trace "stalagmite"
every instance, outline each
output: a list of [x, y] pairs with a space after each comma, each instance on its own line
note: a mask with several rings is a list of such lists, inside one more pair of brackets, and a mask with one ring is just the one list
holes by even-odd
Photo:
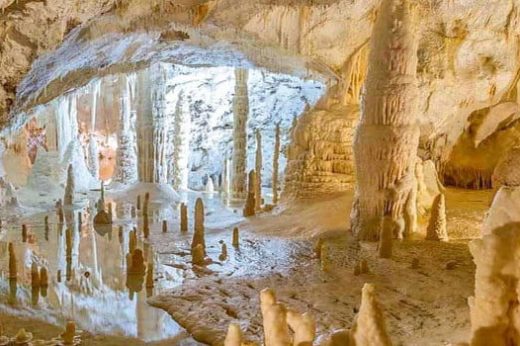
[[71, 163], [68, 167], [67, 172], [67, 179], [64, 197], [64, 205], [69, 206], [71, 206], [74, 202], [75, 184], [74, 169]]
[[276, 302], [276, 299], [273, 291], [269, 289], [262, 290], [260, 295], [261, 309], [263, 320], [264, 338], [265, 346], [288, 346], [292, 345], [287, 322], [287, 311], [285, 306]]
[[362, 112], [354, 144], [357, 186], [354, 206], [351, 215], [352, 230], [360, 240], [378, 241], [384, 215], [391, 217], [399, 226], [399, 233], [403, 233], [407, 226], [405, 222], [406, 204], [415, 184], [415, 160], [417, 153], [419, 134], [416, 97], [417, 43], [409, 2], [402, 0], [383, 0], [371, 39], [369, 64], [362, 101]]
[[260, 130], [256, 130], [256, 144], [255, 167], [256, 176], [255, 185], [255, 211], [257, 212], [261, 210], [262, 204], [262, 190], [261, 192], [262, 184], [262, 178], [261, 180], [262, 174], [262, 142]]
[[129, 232], [129, 253], [132, 254], [136, 248], [137, 246], [137, 235], [135, 231], [133, 230]]
[[238, 227], [235, 227], [233, 230], [232, 240], [232, 244], [234, 247], [238, 247], [239, 245], [239, 231]]
[[273, 196], [272, 201], [273, 205], [278, 204], [278, 187], [279, 161], [281, 141], [280, 140], [280, 123], [277, 122], [275, 132], [275, 139], [273, 159], [272, 183], [272, 192]]
[[14, 251], [14, 247], [13, 243], [9, 243], [8, 245], [9, 261], [9, 279], [12, 280], [16, 280], [17, 278], [17, 262], [16, 255]]
[[143, 206], [143, 214], [147, 215], [149, 210], [149, 204], [150, 194], [147, 192], [146, 191]]
[[40, 273], [37, 265], [34, 261], [31, 266], [31, 284], [33, 288], [41, 287], [40, 286]]
[[228, 160], [227, 154], [224, 159], [223, 165], [222, 178], [222, 183], [221, 190], [223, 194], [227, 195], [229, 192], [229, 187], [228, 168]]
[[91, 174], [95, 179], [99, 179], [99, 153], [96, 138], [94, 134], [90, 134], [89, 138], [88, 155], [88, 167]]
[[246, 169], [247, 147], [247, 124], [249, 109], [248, 86], [247, 88], [248, 75], [248, 71], [244, 69], [235, 69], [235, 94], [233, 100], [233, 113], [234, 117], [233, 126], [233, 148], [232, 190], [233, 196], [239, 198], [243, 198], [246, 192]]
[[511, 223], [495, 229], [481, 239], [473, 240], [470, 244], [470, 250], [476, 264], [475, 283], [475, 294], [469, 300], [472, 337], [471, 346], [500, 345], [520, 345], [520, 327], [518, 323], [518, 302], [519, 298], [518, 283], [520, 279], [520, 273], [518, 269], [518, 259], [520, 255], [520, 223]]
[[139, 195], [138, 194], [136, 203], [137, 209], [137, 210], [141, 210], [141, 195]]
[[251, 170], [249, 174], [248, 185], [248, 190], [246, 202], [243, 211], [243, 216], [246, 217], [254, 216], [255, 214], [255, 198], [256, 178], [256, 174], [254, 170]]
[[214, 184], [213, 180], [211, 176], [209, 176], [205, 187], [205, 192], [209, 193], [213, 193], [215, 190]]
[[40, 269], [40, 275], [39, 273], [40, 281], [40, 286], [44, 288], [48, 287], [48, 275], [47, 268], [42, 266]]
[[380, 258], [392, 258], [392, 245], [394, 233], [396, 227], [394, 220], [388, 216], [384, 216], [383, 221], [379, 242], [379, 247], [378, 249]]
[[146, 288], [153, 288], [154, 286], [154, 271], [153, 260], [149, 261], [147, 268], [146, 277]]
[[155, 165], [156, 149], [155, 143], [156, 137], [154, 129], [154, 119], [152, 97], [152, 88], [151, 73], [150, 68], [137, 72], [136, 93], [136, 99], [139, 100], [137, 107], [136, 131], [137, 135], [137, 143], [138, 173], [139, 181], [144, 182], [151, 183], [155, 182], [156, 169]]
[[447, 232], [446, 221], [445, 203], [445, 199], [444, 194], [439, 194], [434, 200], [431, 211], [430, 219], [428, 224], [427, 231], [426, 239], [429, 240], [440, 241], [448, 241], [449, 239]]
[[168, 229], [167, 224], [168, 226], [167, 220], [163, 220], [162, 223], [162, 231], [163, 233], [167, 233], [167, 227]]
[[356, 319], [356, 321], [352, 329], [353, 338], [356, 346], [390, 346], [392, 343], [387, 333], [383, 314], [376, 298], [374, 285], [369, 284], [365, 284], [362, 290], [362, 299], [360, 309]]
[[24, 223], [22, 226], [22, 242], [25, 243], [27, 242], [28, 236], [27, 226]]
[[76, 326], [74, 322], [72, 321], [68, 321], [70, 322], [67, 322], [65, 331], [61, 335], [62, 340], [64, 345], [72, 345], [76, 344], [74, 339], [76, 334]]
[[180, 208], [180, 231], [183, 232], [187, 232], [188, 230], [188, 209], [186, 204], [185, 203], [181, 203]]
[[144, 274], [146, 270], [146, 268], [144, 262], [144, 258], [142, 250], [137, 248], [131, 253], [131, 262], [129, 267], [128, 268], [128, 272], [132, 274]]
[[204, 220], [204, 205], [202, 199], [198, 198], [195, 205], [194, 220], [194, 234], [193, 239], [191, 244], [191, 248], [194, 249], [197, 245], [201, 245], [203, 249], [205, 249]]
[[225, 243], [223, 243], [221, 247], [221, 254], [219, 256], [219, 260], [222, 261], [226, 260], [227, 256], [227, 247]]
[[287, 312], [287, 323], [294, 333], [292, 346], [312, 346], [314, 340], [316, 336], [316, 321], [309, 313], [305, 313], [301, 314], [296, 311], [288, 309]]
[[228, 329], [224, 343], [224, 346], [242, 346], [242, 332], [239, 325], [234, 323], [231, 323], [228, 328]]
[[192, 263], [195, 265], [203, 265], [205, 264], [204, 246], [203, 248], [202, 244], [198, 244], [194, 247], [193, 247], [191, 251], [192, 255]]
[[144, 213], [143, 216], [143, 234], [144, 238], [148, 238], [150, 233], [149, 222], [149, 217], [147, 213]]

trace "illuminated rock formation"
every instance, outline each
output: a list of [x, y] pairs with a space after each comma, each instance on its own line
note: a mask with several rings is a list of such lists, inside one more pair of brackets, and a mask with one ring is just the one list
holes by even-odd
[[277, 122], [275, 130], [275, 139], [273, 159], [272, 183], [272, 192], [273, 196], [272, 201], [273, 205], [278, 204], [278, 199], [279, 193], [278, 191], [279, 187], [278, 183], [279, 171], [279, 167], [280, 145], [281, 145], [280, 138], [280, 124]]
[[239, 245], [239, 231], [238, 227], [234, 227], [233, 231], [232, 240], [232, 244], [234, 247], [238, 247]]
[[255, 211], [257, 212], [261, 210], [262, 206], [262, 139], [261, 134], [258, 129], [256, 132], [256, 145], [255, 166], [255, 170], [256, 174], [255, 181]]
[[256, 197], [255, 199], [256, 181], [256, 174], [254, 170], [249, 171], [248, 180], [248, 189], [246, 201], [243, 211], [243, 216], [247, 217], [254, 216], [255, 214], [255, 205]]
[[13, 243], [9, 243], [8, 245], [9, 263], [9, 279], [12, 280], [16, 280], [17, 278], [17, 262], [16, 255], [14, 251], [14, 247]]
[[194, 233], [191, 245], [191, 248], [194, 249], [197, 245], [201, 245], [204, 250], [205, 248], [205, 240], [204, 231], [205, 233], [204, 224], [204, 205], [202, 199], [198, 198], [196, 201], [194, 215]]
[[232, 182], [231, 186], [232, 192], [235, 197], [243, 197], [246, 193], [246, 170], [247, 148], [247, 124], [249, 109], [249, 104], [247, 83], [248, 79], [248, 71], [243, 69], [235, 69], [235, 95], [233, 99], [233, 112], [234, 116], [233, 129], [233, 149], [232, 172]]
[[362, 240], [376, 241], [379, 237], [384, 215], [391, 217], [399, 226], [399, 234], [407, 228], [406, 221], [407, 205], [415, 185], [415, 161], [418, 145], [419, 134], [416, 98], [417, 41], [415, 35], [410, 4], [406, 1], [385, 0], [382, 3], [372, 37], [368, 69], [363, 100], [361, 120], [358, 126], [354, 146], [357, 174], [356, 200], [351, 218], [352, 231]]
[[185, 203], [181, 203], [180, 208], [180, 231], [183, 232], [187, 232], [188, 230], [188, 209], [186, 204]]
[[471, 346], [493, 345], [516, 345], [520, 343], [520, 331], [517, 321], [518, 313], [517, 309], [519, 296], [517, 283], [520, 278], [517, 262], [520, 255], [520, 223], [511, 223], [493, 230], [488, 234], [484, 235], [482, 239], [473, 240], [470, 244], [470, 249], [476, 265], [475, 282], [475, 295], [469, 299], [472, 335]]
[[120, 77], [123, 88], [123, 94], [121, 98], [121, 112], [119, 121], [118, 136], [118, 145], [116, 153], [116, 164], [115, 181], [125, 184], [131, 184], [138, 181], [137, 161], [136, 125], [136, 114], [133, 102], [135, 100], [136, 76], [133, 74], [125, 77]]
[[67, 171], [67, 180], [66, 184], [64, 197], [63, 201], [65, 206], [70, 206], [74, 203], [75, 185], [74, 169], [72, 165], [69, 165]]
[[446, 223], [445, 199], [444, 194], [439, 194], [435, 199], [432, 207], [431, 214], [427, 229], [426, 240], [445, 241], [449, 240]]
[[99, 152], [97, 142], [95, 135], [91, 134], [89, 137], [88, 152], [88, 164], [89, 170], [91, 174], [95, 179], [99, 179]]

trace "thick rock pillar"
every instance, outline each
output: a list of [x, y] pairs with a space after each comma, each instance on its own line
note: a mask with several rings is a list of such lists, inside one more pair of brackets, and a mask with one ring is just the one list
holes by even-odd
[[121, 113], [118, 131], [118, 146], [116, 154], [116, 158], [117, 166], [115, 176], [115, 181], [125, 184], [131, 184], [137, 182], [138, 178], [138, 173], [137, 169], [138, 165], [137, 155], [136, 134], [136, 115], [133, 106], [135, 99], [135, 90], [136, 76], [132, 74], [121, 78], [120, 84], [122, 88], [121, 107]]
[[415, 184], [414, 171], [419, 135], [416, 96], [417, 41], [412, 24], [412, 17], [409, 3], [405, 0], [383, 0], [371, 39], [371, 46], [360, 121], [357, 129], [354, 145], [357, 184], [356, 195], [351, 217], [352, 230], [361, 240], [374, 241], [378, 240], [385, 216], [393, 222], [385, 222], [392, 230], [393, 234], [402, 233], [411, 227], [405, 221], [412, 219], [407, 215]]
[[145, 69], [137, 73], [136, 96], [137, 106], [137, 120], [136, 124], [138, 156], [138, 174], [140, 182], [154, 183], [154, 161], [155, 157], [154, 142], [153, 113], [152, 109], [151, 84], [149, 70]]
[[249, 110], [249, 104], [247, 83], [248, 79], [248, 71], [244, 69], [237, 69], [235, 72], [236, 81], [235, 88], [235, 95], [233, 101], [234, 124], [233, 135], [232, 191], [233, 197], [244, 197], [246, 192], [246, 169], [247, 147], [247, 122]]

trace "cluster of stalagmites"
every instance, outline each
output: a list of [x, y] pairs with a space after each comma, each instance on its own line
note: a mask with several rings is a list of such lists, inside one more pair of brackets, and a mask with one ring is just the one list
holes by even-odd
[[33, 334], [29, 332], [24, 328], [20, 329], [14, 337], [9, 337], [6, 335], [4, 335], [4, 330], [2, 325], [0, 323], [0, 344], [3, 345], [27, 345], [27, 346], [35, 344], [42, 345], [77, 345], [81, 344], [81, 339], [76, 330], [76, 325], [73, 321], [69, 321], [66, 325], [65, 330], [61, 335], [48, 341], [44, 340], [33, 340]]
[[[308, 313], [300, 313], [287, 307], [276, 299], [274, 291], [270, 289], [264, 289], [260, 294], [260, 304], [263, 321], [264, 341], [264, 346], [313, 346], [316, 342], [323, 346], [391, 346], [391, 341], [387, 333], [383, 315], [376, 298], [373, 284], [365, 284], [362, 291], [362, 299], [360, 309], [353, 326], [350, 330], [343, 329], [334, 331], [327, 335], [317, 338], [316, 331], [316, 320]], [[239, 324], [233, 323], [229, 326], [224, 346], [234, 346], [257, 345], [248, 341], [242, 333]]]

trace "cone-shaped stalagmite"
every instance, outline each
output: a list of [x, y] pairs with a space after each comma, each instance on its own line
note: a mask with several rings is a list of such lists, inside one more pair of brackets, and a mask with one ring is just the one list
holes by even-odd
[[74, 170], [72, 165], [71, 164], [68, 166], [67, 175], [67, 179], [64, 197], [64, 205], [69, 206], [73, 204], [74, 200], [75, 187], [75, 183]]
[[426, 240], [443, 241], [449, 241], [446, 224], [445, 199], [444, 194], [439, 194], [434, 200], [431, 211], [429, 222], [427, 230]]
[[39, 273], [40, 279], [40, 286], [46, 288], [44, 287], [48, 287], [48, 273], [46, 267], [41, 267], [40, 270], [40, 275]]
[[22, 242], [27, 242], [28, 234], [27, 226], [24, 223], [22, 226]]
[[40, 272], [38, 267], [36, 263], [34, 261], [31, 266], [31, 284], [33, 288], [40, 287]]
[[247, 145], [247, 122], [249, 110], [249, 104], [247, 83], [248, 79], [248, 71], [244, 69], [235, 69], [235, 94], [233, 100], [233, 112], [234, 116], [233, 127], [233, 139], [232, 182], [232, 192], [235, 197], [243, 197], [246, 192], [246, 167]]
[[183, 232], [187, 232], [188, 230], [188, 209], [186, 204], [185, 203], [181, 203], [180, 210], [180, 231]]
[[204, 223], [204, 205], [202, 199], [198, 198], [195, 205], [194, 220], [194, 234], [191, 246], [193, 250], [197, 245], [201, 245], [204, 250], [205, 248]]
[[371, 38], [371, 45], [368, 69], [362, 101], [362, 112], [354, 144], [357, 183], [356, 198], [351, 216], [352, 229], [360, 240], [378, 241], [384, 215], [391, 217], [399, 226], [399, 234], [407, 228], [404, 220], [413, 220], [405, 215], [407, 211], [406, 204], [415, 185], [414, 170], [419, 138], [418, 115], [416, 104], [417, 41], [412, 23], [411, 7], [407, 0], [383, 0]]
[[279, 166], [280, 144], [281, 146], [280, 137], [280, 125], [281, 124], [277, 123], [275, 131], [275, 139], [273, 159], [272, 183], [272, 193], [273, 195], [272, 202], [275, 206], [278, 202], [278, 174]]
[[228, 328], [228, 329], [224, 343], [224, 346], [242, 346], [242, 332], [239, 325], [234, 323], [231, 323]]
[[374, 286], [370, 284], [365, 284], [362, 290], [362, 299], [360, 309], [351, 332], [356, 346], [390, 346], [392, 343], [387, 333], [383, 314], [380, 308], [376, 298]]
[[256, 178], [256, 174], [254, 170], [251, 170], [249, 174], [248, 185], [248, 190], [247, 197], [243, 212], [243, 216], [247, 217], [254, 216], [255, 214], [255, 198]]
[[255, 164], [255, 168], [256, 176], [254, 194], [255, 192], [255, 211], [260, 211], [262, 203], [262, 193], [261, 189], [262, 183], [261, 175], [262, 169], [262, 140], [260, 130], [256, 130], [256, 147]]

